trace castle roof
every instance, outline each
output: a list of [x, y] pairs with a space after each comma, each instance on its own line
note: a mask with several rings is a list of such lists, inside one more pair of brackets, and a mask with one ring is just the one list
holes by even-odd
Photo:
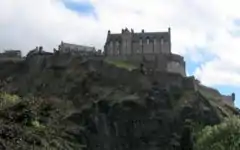
[[133, 36], [133, 41], [139, 41], [140, 39], [144, 40], [149, 39], [149, 40], [158, 39], [164, 39], [166, 41], [170, 41], [170, 37], [168, 33], [169, 32], [148, 32], [144, 33], [134, 33]]
[[66, 47], [74, 47], [87, 50], [91, 51], [95, 50], [95, 47], [88, 46], [73, 44], [69, 43], [61, 42], [61, 46]]
[[[139, 41], [140, 39], [144, 40], [148, 39], [150, 40], [159, 39], [157, 40], [163, 39], [165, 41], [170, 41], [170, 37], [169, 32], [152, 32], [136, 33], [130, 33], [130, 32], [128, 33], [132, 34], [132, 41], [135, 42]], [[117, 41], [121, 42], [122, 38], [122, 36], [121, 38], [122, 34], [109, 34], [107, 40], [107, 42], [112, 41]]]

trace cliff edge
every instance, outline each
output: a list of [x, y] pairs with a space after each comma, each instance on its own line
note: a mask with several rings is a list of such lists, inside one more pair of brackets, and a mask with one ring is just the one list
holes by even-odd
[[111, 149], [126, 150], [149, 150], [158, 149], [167, 150], [179, 148], [181, 135], [186, 120], [191, 120], [195, 127], [218, 124], [226, 117], [234, 115], [239, 115], [239, 111], [232, 106], [216, 100], [210, 99], [194, 88], [194, 84], [187, 79], [175, 74], [153, 73], [143, 74], [137, 68], [129, 69], [117, 66], [108, 62], [100, 57], [92, 58], [75, 57], [66, 55], [35, 55], [21, 61], [8, 61], [0, 62], [0, 89], [1, 93], [0, 98], [5, 101], [2, 105], [0, 112], [1, 117], [0, 134], [0, 145], [5, 149], [42, 149], [46, 148], [59, 149], [113, 150]]

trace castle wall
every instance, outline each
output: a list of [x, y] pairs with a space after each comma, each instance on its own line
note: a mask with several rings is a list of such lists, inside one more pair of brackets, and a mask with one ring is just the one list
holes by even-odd
[[148, 80], [152, 82], [157, 81], [159, 85], [166, 88], [167, 89], [169, 89], [171, 86], [180, 87], [180, 88], [183, 87], [183, 83], [184, 79], [181, 75], [175, 73], [171, 73], [159, 71], [151, 71], [153, 72], [148, 72], [146, 76], [147, 76]]
[[198, 89], [198, 87], [195, 79], [194, 76], [190, 76], [192, 77], [185, 77], [183, 81], [183, 88], [187, 90], [192, 90], [197, 91]]
[[170, 61], [172, 62], [168, 62], [167, 67], [167, 71], [170, 72], [175, 73], [179, 73], [183, 76], [186, 76], [185, 71], [185, 67], [180, 64], [179, 62], [175, 61]]
[[168, 42], [164, 42], [161, 46], [161, 52], [165, 54], [170, 54], [171, 53], [170, 50], [170, 43]]
[[[110, 59], [118, 61], [118, 60], [127, 61], [132, 63], [136, 65], [140, 65], [140, 63], [143, 63], [146, 67], [154, 69], [158, 71], [168, 71], [174, 73], [178, 73], [182, 75], [182, 76], [186, 76], [185, 71], [185, 63], [183, 57], [179, 56], [180, 55], [171, 54], [171, 43], [170, 39], [167, 38], [160, 34], [159, 37], [154, 36], [149, 39], [148, 37], [144, 37], [143, 35], [146, 34], [150, 34], [148, 33], [144, 33], [144, 30], [139, 37], [136, 34], [134, 37], [134, 33], [133, 31], [129, 32], [126, 28], [124, 31], [123, 29], [121, 34], [113, 34], [111, 35], [109, 31], [107, 41], [104, 49], [107, 51], [107, 58]], [[119, 52], [116, 47], [116, 43], [117, 41], [121, 41], [121, 43], [119, 43]], [[170, 33], [170, 29], [168, 33], [169, 35]]]
[[145, 43], [144, 41], [143, 46], [143, 54], [152, 54], [153, 52], [153, 43], [152, 42], [148, 43]]
[[129, 71], [127, 70], [122, 68], [118, 68], [110, 64], [104, 63], [95, 63], [98, 65], [99, 73], [103, 74], [103, 77], [107, 77], [108, 78], [104, 79], [102, 84], [109, 84], [122, 85], [126, 84], [135, 89], [142, 90], [151, 88], [152, 84], [152, 83], [157, 81], [161, 87], [168, 89], [172, 86], [183, 87], [184, 78], [180, 75], [179, 74], [163, 72], [159, 71], [148, 71], [147, 70], [146, 75], [141, 74], [140, 70]]
[[233, 97], [230, 95], [222, 95], [222, 100], [227, 104], [231, 106], [234, 106]]
[[122, 43], [121, 47], [122, 53], [120, 54], [124, 55], [128, 55], [132, 54], [132, 36], [130, 32], [126, 31], [121, 34], [122, 40], [122, 41], [121, 45]]
[[204, 96], [211, 97], [215, 99], [217, 99], [221, 100], [225, 103], [231, 106], [234, 106], [234, 100], [232, 95], [223, 95], [217, 90], [213, 88], [207, 87], [203, 85], [198, 85], [198, 89]]
[[141, 54], [143, 49], [143, 47], [141, 46], [139, 42], [134, 42], [132, 45], [133, 49], [133, 53], [134, 55], [137, 54]]
[[154, 54], [158, 54], [162, 53], [160, 41], [158, 40], [157, 39], [154, 45]]
[[198, 88], [201, 93], [206, 96], [209, 95], [216, 98], [220, 98], [220, 95], [222, 94], [218, 93], [220, 92], [215, 89], [202, 85], [198, 85]]
[[134, 55], [125, 55], [111, 56], [107, 56], [107, 58], [113, 61], [127, 61], [139, 67], [142, 62], [146, 68], [149, 68], [160, 71], [167, 71], [173, 73], [179, 73], [183, 76], [186, 76], [185, 71], [185, 64], [182, 57], [177, 55], [174, 55], [170, 57], [168, 57], [165, 55], [146, 54], [142, 55], [140, 54], [138, 54]]

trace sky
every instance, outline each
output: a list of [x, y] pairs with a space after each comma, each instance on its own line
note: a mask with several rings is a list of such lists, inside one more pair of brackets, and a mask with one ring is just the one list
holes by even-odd
[[24, 55], [30, 50], [38, 46], [42, 45], [46, 51], [51, 51], [59, 45], [61, 41], [92, 46], [102, 50], [107, 35], [107, 31], [116, 32], [121, 32], [121, 28], [133, 28], [135, 32], [140, 32], [143, 28], [146, 32], [161, 31], [167, 31], [168, 27], [171, 27], [172, 39], [172, 52], [185, 56], [187, 75], [193, 75], [205, 85], [216, 88], [223, 94], [229, 95], [234, 91], [236, 95], [235, 105], [240, 108], [240, 62], [238, 58], [240, 55], [240, 1], [238, 0], [141, 0], [20, 0], [0, 0], [0, 50], [11, 49], [21, 49]]

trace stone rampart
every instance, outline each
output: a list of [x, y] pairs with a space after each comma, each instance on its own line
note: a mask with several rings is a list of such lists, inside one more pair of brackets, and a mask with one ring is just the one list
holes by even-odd
[[146, 68], [154, 69], [155, 70], [181, 74], [182, 76], [186, 76], [185, 71], [185, 63], [183, 57], [179, 55], [173, 54], [168, 55], [164, 54], [157, 54], [159, 55], [153, 54], [143, 54], [145, 55], [140, 54], [136, 54], [134, 55], [123, 55], [107, 56], [106, 58], [113, 61], [126, 61], [138, 66], [140, 66], [141, 63], [143, 63]]
[[223, 100], [221, 101], [231, 106], [234, 106], [234, 101], [235, 97], [232, 93], [232, 95], [223, 95], [217, 90], [213, 88], [207, 87], [203, 85], [198, 84], [197, 87], [200, 92], [207, 97], [214, 98], [214, 99]]
[[168, 89], [173, 86], [175, 87], [184, 88], [188, 88], [192, 90], [193, 85], [195, 84], [190, 79], [187, 85], [185, 82], [187, 80], [179, 74], [177, 73], [171, 73], [162, 71], [158, 71], [149, 69], [145, 71], [145, 74], [142, 74], [139, 69], [128, 71], [129, 70], [123, 68], [119, 68], [113, 65], [106, 63], [103, 60], [102, 63], [99, 59], [99, 61], [94, 61], [88, 62], [88, 67], [95, 66], [91, 68], [97, 68], [97, 70], [101, 75], [102, 73], [102, 77], [106, 77], [106, 79], [103, 79], [103, 84], [105, 84], [124, 85], [124, 84], [128, 85], [132, 88], [139, 90], [142, 90], [151, 88], [152, 84], [152, 83], [157, 82], [159, 86], [164, 87], [162, 88]]

